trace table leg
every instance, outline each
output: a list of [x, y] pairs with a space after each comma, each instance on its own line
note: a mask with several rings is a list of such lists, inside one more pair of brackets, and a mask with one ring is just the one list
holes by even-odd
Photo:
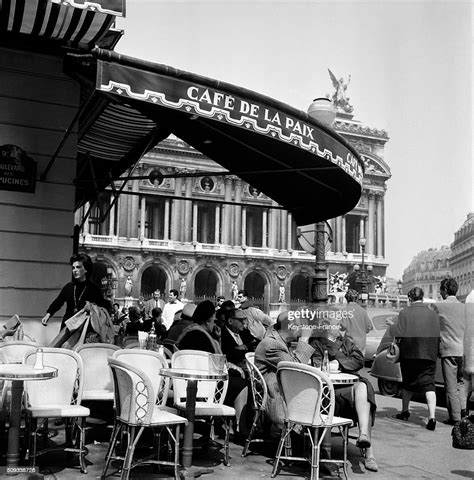
[[186, 399], [186, 403], [185, 416], [188, 421], [184, 429], [184, 435], [182, 457], [182, 463], [184, 468], [189, 468], [192, 464], [193, 442], [194, 430], [195, 412], [197, 389], [197, 380], [187, 380]]
[[23, 380], [13, 380], [11, 390], [11, 402], [10, 423], [8, 435], [8, 446], [6, 458], [7, 467], [17, 467], [19, 462], [19, 442], [20, 434], [21, 412], [21, 403], [24, 385]]
[[197, 380], [187, 380], [186, 399], [185, 417], [188, 421], [184, 429], [184, 436], [182, 454], [182, 463], [184, 468], [181, 472], [181, 479], [191, 479], [199, 477], [204, 474], [213, 472], [213, 469], [207, 468], [192, 467], [193, 443], [195, 414], [197, 390]]

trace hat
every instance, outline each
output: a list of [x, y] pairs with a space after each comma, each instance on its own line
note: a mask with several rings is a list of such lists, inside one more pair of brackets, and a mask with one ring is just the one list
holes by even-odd
[[238, 309], [237, 308], [231, 318], [234, 319], [243, 320], [247, 319], [246, 315], [240, 310]]
[[191, 320], [192, 317], [196, 309], [196, 305], [193, 303], [186, 303], [183, 308], [183, 309], [181, 313], [181, 319], [187, 319]]

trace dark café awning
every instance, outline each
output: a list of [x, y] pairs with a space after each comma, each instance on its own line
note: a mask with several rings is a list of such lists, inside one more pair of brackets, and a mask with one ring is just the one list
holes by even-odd
[[[108, 167], [116, 177], [131, 163], [133, 155], [141, 154], [172, 133], [230, 171], [238, 172], [241, 178], [274, 200], [292, 213], [297, 224], [303, 225], [339, 216], [354, 208], [360, 199], [363, 168], [359, 155], [339, 134], [311, 118], [305, 113], [267, 97], [245, 89], [163, 65], [151, 63], [106, 50], [94, 49], [95, 60], [70, 57], [65, 70], [90, 85], [95, 81], [95, 91], [80, 120], [80, 133], [79, 152], [98, 165], [96, 160], [113, 162]], [[90, 192], [84, 191], [82, 197], [87, 197]]]

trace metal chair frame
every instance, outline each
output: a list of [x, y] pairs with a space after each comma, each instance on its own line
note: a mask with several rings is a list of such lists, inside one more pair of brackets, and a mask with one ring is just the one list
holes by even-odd
[[[65, 388], [70, 388], [70, 392], [65, 391], [70, 397], [70, 402], [63, 404], [49, 403], [44, 405], [35, 402], [40, 395], [36, 382], [26, 382], [24, 399], [26, 418], [25, 422], [28, 435], [26, 458], [33, 467], [37, 456], [56, 450], [77, 453], [79, 457], [81, 473], [87, 473], [85, 458], [87, 451], [85, 444], [85, 427], [86, 419], [90, 412], [88, 408], [81, 406], [83, 386], [83, 365], [82, 358], [75, 352], [63, 348], [43, 347], [43, 354], [44, 362], [58, 369], [58, 377], [48, 382], [47, 389], [51, 392], [55, 392], [53, 381]], [[37, 451], [37, 438], [39, 431], [47, 432], [47, 423], [49, 418], [63, 418], [65, 422], [65, 428], [66, 440], [64, 445], [59, 445]], [[65, 357], [71, 357], [75, 363], [75, 373], [64, 369]], [[24, 363], [34, 364], [36, 357], [36, 352], [31, 352], [25, 355]], [[50, 415], [40, 416], [35, 416], [35, 408], [46, 410], [50, 409]], [[55, 413], [64, 407], [68, 414], [59, 414]], [[38, 418], [42, 419], [38, 427]], [[74, 378], [70, 375], [73, 373]]]
[[[319, 476], [319, 469], [320, 463], [342, 464], [345, 478], [348, 479], [347, 464], [348, 430], [353, 420], [334, 416], [335, 397], [333, 384], [328, 376], [316, 368], [294, 362], [285, 362], [278, 363], [277, 374], [277, 379], [286, 407], [285, 421], [276, 455], [271, 477], [275, 478], [280, 460], [299, 461], [308, 461], [311, 466], [311, 480], [317, 480]], [[311, 446], [311, 458], [281, 455], [283, 447], [288, 445], [291, 433], [297, 426], [301, 426], [310, 440]], [[343, 460], [320, 459], [320, 448], [325, 436], [334, 426], [338, 428], [343, 440]], [[300, 391], [297, 387], [297, 380], [302, 379], [308, 383], [304, 391]], [[291, 382], [286, 380], [291, 376]], [[318, 430], [322, 430], [320, 436]]]
[[251, 443], [261, 443], [266, 440], [262, 438], [253, 438], [254, 433], [259, 421], [265, 412], [268, 395], [268, 391], [266, 383], [259, 369], [255, 366], [254, 361], [255, 354], [253, 352], [245, 354], [247, 368], [249, 373], [250, 383], [252, 395], [252, 408], [254, 412], [254, 416], [252, 425], [248, 435], [241, 455], [244, 457], [247, 455]]
[[[113, 374], [117, 419], [111, 437], [101, 478], [106, 478], [111, 459], [123, 461], [121, 480], [128, 480], [131, 469], [139, 465], [150, 464], [173, 466], [175, 479], [179, 480], [179, 439], [180, 425], [186, 423], [186, 419], [161, 409], [162, 414], [169, 420], [158, 421], [160, 408], [155, 405], [156, 395], [152, 382], [146, 373], [130, 364], [111, 357], [108, 361]], [[165, 428], [174, 445], [174, 462], [159, 460], [160, 444], [155, 453], [134, 462], [133, 458], [136, 447], [143, 432], [146, 427], [154, 429], [161, 429]], [[125, 456], [112, 455], [120, 435], [123, 431], [127, 436], [127, 447]]]

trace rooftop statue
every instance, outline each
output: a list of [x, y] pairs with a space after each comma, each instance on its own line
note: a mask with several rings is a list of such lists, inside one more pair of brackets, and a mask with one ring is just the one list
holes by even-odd
[[332, 81], [335, 91], [332, 95], [327, 94], [327, 98], [331, 98], [335, 107], [336, 107], [338, 111], [342, 111], [346, 113], [352, 113], [353, 107], [349, 102], [349, 97], [346, 96], [346, 91], [350, 81], [351, 77], [350, 74], [346, 83], [343, 77], [338, 80], [331, 70], [328, 68], [329, 75]]

